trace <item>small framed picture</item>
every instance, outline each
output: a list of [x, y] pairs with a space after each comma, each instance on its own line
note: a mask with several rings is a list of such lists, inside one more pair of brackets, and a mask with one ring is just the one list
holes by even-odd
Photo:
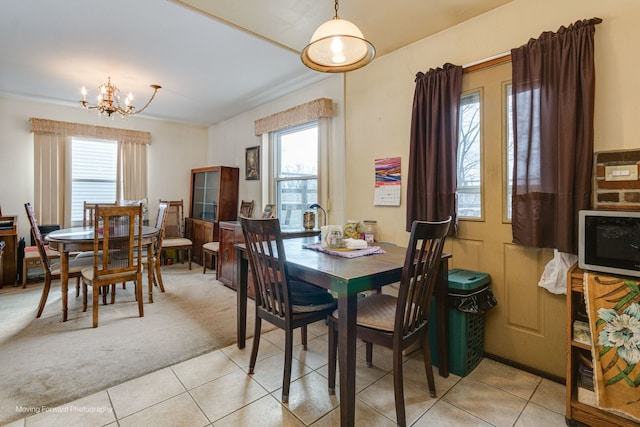
[[259, 146], [246, 148], [245, 157], [245, 180], [260, 180], [260, 172], [259, 168], [260, 164], [259, 157]]
[[266, 204], [264, 210], [262, 214], [262, 218], [265, 219], [273, 218], [275, 217], [276, 205], [272, 204]]

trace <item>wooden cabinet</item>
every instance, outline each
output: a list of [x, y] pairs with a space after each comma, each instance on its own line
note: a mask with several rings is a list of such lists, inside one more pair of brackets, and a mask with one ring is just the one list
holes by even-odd
[[580, 342], [574, 339], [574, 320], [584, 320], [586, 313], [586, 305], [584, 299], [584, 271], [575, 264], [569, 271], [567, 277], [567, 357], [566, 392], [566, 420], [568, 425], [576, 425], [576, 421], [593, 427], [608, 426], [638, 426], [638, 423], [609, 411], [601, 409], [595, 406], [595, 397], [583, 388], [579, 388], [579, 368], [581, 359], [592, 360], [591, 353], [591, 345]]
[[3, 250], [0, 273], [0, 288], [4, 285], [15, 285], [17, 280], [17, 253], [18, 241], [17, 220], [17, 216], [0, 216], [0, 241], [4, 241], [5, 245]]
[[219, 241], [219, 222], [224, 221], [233, 221], [237, 220], [238, 205], [239, 169], [234, 167], [217, 166], [194, 169], [191, 172], [189, 215], [185, 220], [185, 236], [193, 241], [192, 256], [192, 261], [203, 264], [202, 245], [206, 242]]

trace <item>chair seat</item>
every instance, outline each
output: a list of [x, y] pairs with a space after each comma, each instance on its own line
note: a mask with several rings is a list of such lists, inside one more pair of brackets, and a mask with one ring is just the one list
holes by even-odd
[[[386, 294], [373, 294], [358, 301], [357, 318], [357, 325], [385, 331], [393, 332], [397, 305], [397, 298]], [[334, 318], [338, 318], [337, 310], [333, 314]]]
[[165, 249], [175, 247], [179, 247], [188, 246], [193, 244], [191, 240], [186, 238], [165, 238], [163, 241], [163, 249]]
[[219, 242], [210, 242], [203, 244], [202, 250], [203, 249], [204, 251], [208, 251], [216, 253], [219, 251]]

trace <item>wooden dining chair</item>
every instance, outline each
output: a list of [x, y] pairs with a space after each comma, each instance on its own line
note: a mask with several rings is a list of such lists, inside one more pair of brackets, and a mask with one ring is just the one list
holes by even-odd
[[[397, 425], [406, 426], [406, 419], [404, 401], [402, 364], [403, 360], [403, 351], [421, 339], [425, 370], [431, 397], [436, 397], [435, 384], [431, 361], [431, 355], [428, 336], [430, 309], [445, 239], [451, 221], [450, 217], [444, 221], [437, 222], [414, 221], [412, 227], [397, 297], [382, 293], [377, 293], [358, 300], [356, 333], [366, 344], [366, 365], [372, 367], [372, 344], [383, 346], [393, 350], [393, 375]], [[337, 311], [328, 317], [329, 333], [329, 352], [328, 381], [330, 395], [335, 393], [338, 324]]]
[[191, 268], [191, 258], [193, 243], [192, 241], [184, 236], [184, 225], [183, 200], [168, 201], [160, 200], [160, 203], [166, 203], [168, 206], [168, 216], [164, 241], [162, 251], [164, 251], [172, 249], [178, 251], [179, 260], [183, 260], [182, 253], [183, 251], [187, 254], [189, 271]]
[[[110, 207], [98, 205], [95, 210], [94, 233], [94, 253], [93, 266], [82, 270], [83, 311], [87, 310], [87, 292], [88, 286], [92, 287], [93, 328], [98, 327], [98, 298], [100, 288], [106, 288], [114, 284], [133, 281], [135, 285], [135, 293], [140, 317], [143, 317], [142, 282], [142, 206], [116, 206]], [[99, 227], [99, 219], [102, 219], [103, 228]]]
[[[160, 254], [163, 247], [163, 242], [165, 235], [168, 212], [168, 205], [165, 203], [159, 203], [158, 212], [156, 218], [155, 228], [158, 229], [158, 236], [153, 246], [154, 252], [152, 255], [155, 259], [154, 276], [154, 286], [158, 286], [162, 292], [165, 292], [161, 272]], [[149, 254], [145, 252], [141, 262], [145, 268], [149, 268]], [[152, 286], [151, 282], [148, 286]]]
[[[41, 262], [41, 266], [44, 270], [45, 276], [44, 284], [40, 301], [36, 317], [39, 318], [44, 310], [50, 289], [52, 280], [59, 280], [61, 276], [60, 263], [53, 264], [47, 250], [47, 246], [44, 240], [37, 222], [34, 209], [30, 203], [24, 203], [25, 210], [31, 226], [31, 231], [35, 241]], [[81, 270], [87, 266], [87, 262], [70, 262], [69, 267], [69, 278], [76, 278], [76, 295], [79, 295]]]
[[308, 283], [290, 279], [288, 271], [282, 237], [278, 219], [252, 219], [240, 217], [241, 224], [255, 286], [255, 327], [248, 374], [253, 375], [257, 358], [261, 329], [261, 321], [265, 320], [285, 331], [285, 357], [282, 392], [282, 403], [288, 403], [291, 376], [293, 343], [293, 331], [301, 327], [303, 349], [307, 349], [307, 325], [324, 319], [336, 308], [336, 303], [332, 295], [326, 290]]
[[95, 208], [97, 205], [106, 206], [116, 206], [117, 204], [116, 202], [110, 203], [99, 203], [84, 201], [83, 204], [83, 227], [93, 227], [95, 219]]

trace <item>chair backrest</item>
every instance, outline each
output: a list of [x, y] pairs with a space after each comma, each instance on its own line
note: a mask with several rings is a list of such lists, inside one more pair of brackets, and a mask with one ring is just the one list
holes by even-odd
[[240, 214], [245, 217], [247, 218], [251, 218], [254, 207], [254, 201], [249, 202], [247, 201], [242, 200], [241, 203], [240, 210]]
[[394, 328], [395, 337], [400, 339], [427, 325], [429, 319], [431, 300], [434, 290], [444, 244], [451, 220], [450, 216], [446, 221], [436, 222], [414, 221], [412, 225], [409, 242], [401, 277]]
[[93, 227], [95, 220], [95, 209], [96, 205], [107, 206], [116, 206], [117, 204], [116, 202], [112, 203], [95, 203], [84, 201], [83, 220], [83, 227]]
[[280, 318], [289, 319], [291, 312], [289, 282], [285, 255], [279, 222], [278, 218], [264, 219], [253, 219], [241, 217], [240, 219], [255, 286], [255, 304], [264, 310]]
[[165, 238], [180, 238], [184, 237], [184, 223], [183, 200], [167, 201], [161, 199], [159, 203], [163, 203], [167, 204], [168, 217], [165, 232]]
[[158, 255], [162, 249], [162, 244], [165, 236], [167, 220], [168, 216], [168, 205], [165, 203], [160, 203], [158, 208], [158, 212], [156, 220], [155, 228], [159, 230], [158, 236], [155, 243], [156, 255]]
[[[94, 238], [94, 280], [98, 280], [102, 277], [110, 275], [128, 273], [136, 273], [141, 271], [142, 237], [142, 206], [108, 206], [96, 205], [95, 211]], [[98, 226], [101, 219], [103, 226]]]
[[29, 220], [31, 227], [32, 235], [35, 241], [43, 266], [45, 270], [45, 274], [51, 275], [51, 266], [50, 261], [46, 252], [45, 243], [42, 235], [38, 225], [34, 210], [31, 204], [28, 202], [24, 204], [27, 216]]

